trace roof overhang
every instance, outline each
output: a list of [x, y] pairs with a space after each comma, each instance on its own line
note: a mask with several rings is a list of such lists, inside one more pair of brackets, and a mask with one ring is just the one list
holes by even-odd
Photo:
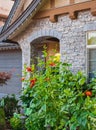
[[14, 50], [15, 48], [15, 50], [19, 49], [20, 51], [20, 46], [19, 45], [15, 43], [15, 44], [10, 41], [11, 42], [0, 42], [0, 51], [9, 50]]
[[0, 41], [5, 41], [7, 39], [11, 39], [17, 36], [17, 34], [18, 34], [24, 30], [32, 20], [33, 17], [44, 3], [47, 1], [45, 0], [33, 0], [29, 6], [27, 8], [14, 22], [5, 30], [0, 34]]

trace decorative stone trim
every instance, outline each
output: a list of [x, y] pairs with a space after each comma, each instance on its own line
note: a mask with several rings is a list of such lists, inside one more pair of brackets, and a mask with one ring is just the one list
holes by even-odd
[[32, 35], [28, 38], [28, 42], [30, 42], [30, 43], [34, 40], [40, 37], [50, 36], [53, 37], [58, 38], [60, 40], [62, 38], [62, 34], [60, 33], [56, 30], [50, 29], [45, 29], [47, 30], [42, 30], [38, 31]]
[[96, 23], [88, 23], [90, 24], [86, 24], [84, 27], [84, 31], [96, 31]]

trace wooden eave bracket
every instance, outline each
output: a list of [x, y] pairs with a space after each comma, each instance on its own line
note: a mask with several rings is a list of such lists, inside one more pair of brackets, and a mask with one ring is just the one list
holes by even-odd
[[[58, 20], [58, 16], [54, 15], [50, 15], [49, 18], [49, 20], [53, 23], [57, 22]], [[72, 20], [77, 19], [77, 12], [71, 12], [70, 11], [69, 16]]]
[[96, 7], [95, 9], [91, 8], [91, 14], [94, 16], [96, 16]]
[[50, 15], [49, 20], [53, 23], [57, 22], [57, 16], [55, 15]]
[[64, 14], [66, 14], [64, 15], [69, 14], [69, 17], [73, 20], [77, 18], [78, 14], [78, 12], [87, 10], [91, 10], [90, 11], [93, 16], [96, 16], [96, 0], [91, 0], [93, 1], [81, 2], [83, 3], [74, 4], [58, 8], [48, 9], [50, 10], [41, 11], [34, 16], [34, 19], [40, 19], [49, 17], [50, 21], [53, 22], [57, 22], [57, 17], [60, 15]]
[[77, 19], [77, 12], [69, 12], [69, 18], [73, 20], [76, 19]]

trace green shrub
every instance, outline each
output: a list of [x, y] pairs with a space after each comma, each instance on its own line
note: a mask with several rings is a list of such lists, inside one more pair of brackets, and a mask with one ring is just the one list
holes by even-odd
[[5, 117], [4, 109], [2, 108], [0, 108], [0, 130], [4, 130], [6, 126]]
[[[92, 79], [92, 80], [88, 85], [86, 82], [86, 77], [82, 72], [78, 72], [75, 74], [72, 73], [70, 69], [70, 65], [67, 63], [58, 62], [51, 59], [52, 60], [48, 60], [45, 64], [43, 61], [40, 61], [38, 65], [40, 65], [39, 68], [41, 67], [40, 71], [36, 70], [35, 69], [33, 64], [30, 68], [25, 66], [24, 73], [24, 77], [22, 78], [24, 83], [24, 87], [22, 91], [22, 95], [21, 97], [23, 104], [25, 115], [27, 116], [26, 123], [25, 121], [27, 130], [44, 130], [49, 124], [52, 128], [52, 130], [77, 130], [75, 129], [82, 130], [94, 130], [96, 129], [94, 124], [96, 124], [96, 119], [95, 121], [96, 115], [96, 79]], [[42, 69], [42, 66], [45, 66], [45, 69]], [[28, 78], [29, 73], [30, 77]]]
[[10, 117], [10, 124], [13, 130], [23, 130], [22, 122], [20, 118], [16, 117], [12, 117], [11, 119]]
[[2, 101], [3, 99], [4, 103], [3, 107], [5, 112], [6, 119], [9, 119], [13, 116], [14, 112], [17, 112], [15, 111], [19, 112], [20, 110], [20, 106], [18, 105], [18, 101], [15, 96], [16, 95], [9, 95], [11, 96], [7, 95], [9, 96], [3, 97]]

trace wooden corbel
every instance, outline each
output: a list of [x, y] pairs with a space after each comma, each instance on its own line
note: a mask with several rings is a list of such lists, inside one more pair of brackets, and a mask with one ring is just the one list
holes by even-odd
[[69, 12], [69, 16], [72, 20], [77, 19], [77, 12]]
[[50, 15], [49, 20], [53, 23], [57, 22], [57, 16], [53, 15]]
[[91, 14], [94, 16], [96, 16], [96, 8], [94, 9], [91, 8]]

